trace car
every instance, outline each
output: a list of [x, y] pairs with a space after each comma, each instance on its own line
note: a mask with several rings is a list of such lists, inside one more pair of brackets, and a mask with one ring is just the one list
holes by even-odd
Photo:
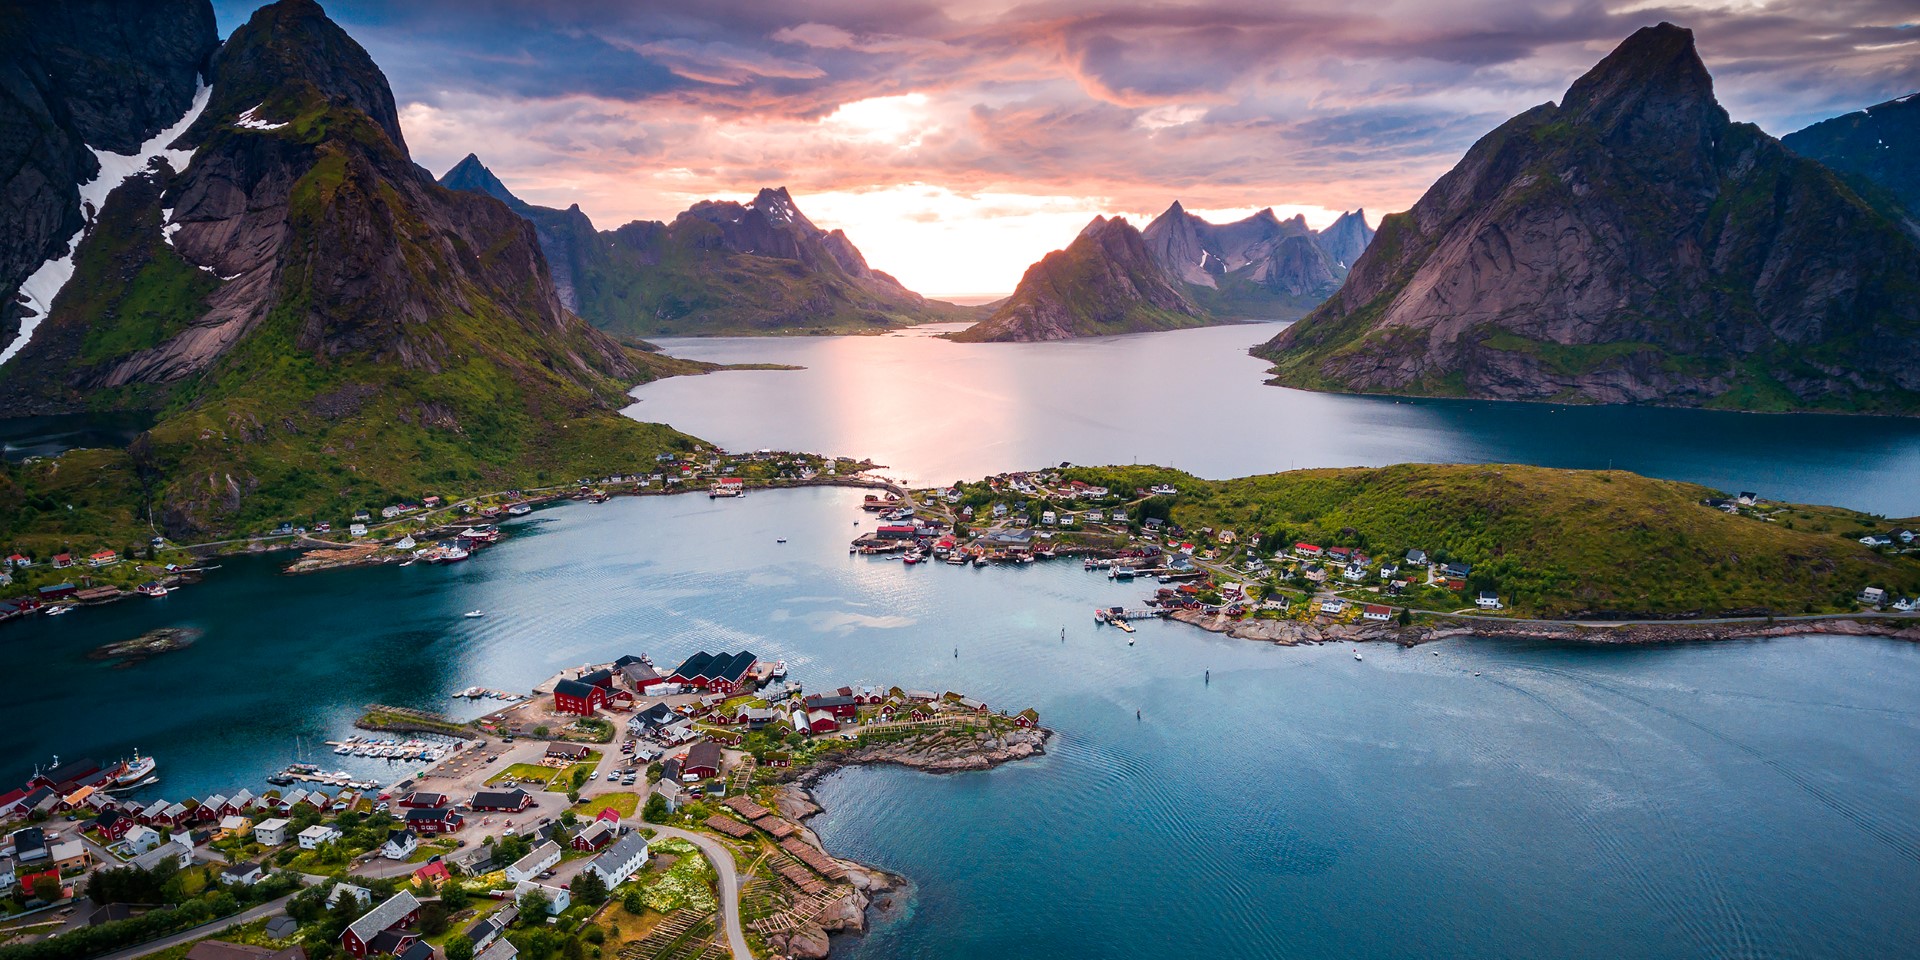
[[503, 836], [517, 836], [518, 828], [513, 826], [508, 826], [503, 831]]

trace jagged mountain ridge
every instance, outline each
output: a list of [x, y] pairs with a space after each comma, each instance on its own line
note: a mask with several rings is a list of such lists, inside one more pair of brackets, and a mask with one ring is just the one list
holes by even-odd
[[1920, 245], [1823, 166], [1797, 156], [1751, 125], [1732, 123], [1718, 103], [1689, 31], [1665, 23], [1638, 31], [1571, 86], [1561, 104], [1543, 104], [1512, 119], [1482, 139], [1405, 214], [1390, 215], [1337, 294], [1255, 353], [1275, 362], [1276, 383], [1328, 390], [1584, 402], [1642, 402], [1758, 409], [1833, 409], [1912, 413], [1920, 386]]
[[430, 477], [506, 484], [548, 468], [573, 472], [604, 457], [628, 466], [662, 445], [688, 439], [617, 415], [626, 389], [674, 363], [615, 343], [561, 306], [532, 227], [496, 199], [443, 189], [408, 157], [384, 74], [313, 0], [280, 0], [255, 12], [213, 56], [211, 99], [185, 138], [195, 148], [185, 169], [152, 168], [113, 193], [76, 257], [76, 273], [20, 356], [0, 369], [0, 393], [16, 413], [117, 408], [158, 409], [161, 419], [140, 445], [164, 479], [161, 521], [171, 532], [219, 530], [260, 515], [281, 515], [328, 498], [377, 491], [413, 492]]
[[1013, 295], [999, 305], [988, 318], [950, 337], [961, 342], [997, 342], [1051, 340], [1199, 326], [1212, 321], [1184, 292], [1186, 285], [1173, 277], [1154, 259], [1140, 231], [1122, 217], [1095, 217], [1065, 249], [1049, 253], [1027, 270]]
[[444, 187], [496, 196], [534, 224], [567, 306], [602, 329], [630, 335], [838, 332], [878, 329], [926, 321], [971, 318], [973, 311], [921, 297], [869, 263], [843, 231], [825, 231], [806, 218], [785, 187], [763, 189], [749, 202], [701, 200], [669, 222], [634, 221], [611, 231], [598, 231], [576, 204], [564, 211], [521, 202], [475, 155], [469, 155], [440, 179]]
[[1915, 93], [1817, 123], [1782, 137], [1782, 144], [1799, 154], [1818, 161], [1846, 175], [1857, 188], [1862, 181], [1884, 190], [1903, 207], [1909, 219], [1920, 219], [1920, 93]]
[[1362, 211], [1344, 214], [1325, 231], [1314, 232], [1301, 215], [1282, 221], [1271, 208], [1228, 224], [1213, 224], [1187, 211], [1177, 199], [1142, 232], [1123, 218], [1096, 217], [1065, 250], [1052, 252], [1027, 271], [1013, 296], [996, 305], [988, 318], [952, 338], [974, 342], [1044, 340], [1189, 327], [1236, 319], [1270, 319], [1297, 316], [1337, 290], [1351, 257], [1373, 238]]

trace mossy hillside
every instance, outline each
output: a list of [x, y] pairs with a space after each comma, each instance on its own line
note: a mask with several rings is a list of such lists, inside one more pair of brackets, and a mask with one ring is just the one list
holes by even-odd
[[1600, 614], [1672, 615], [1764, 611], [1787, 614], [1853, 610], [1852, 597], [1865, 585], [1881, 585], [1896, 593], [1920, 594], [1920, 559], [1879, 554], [1856, 542], [1862, 531], [1887, 522], [1840, 508], [1794, 506], [1773, 522], [1726, 514], [1699, 503], [1716, 492], [1696, 485], [1652, 479], [1620, 471], [1573, 471], [1524, 466], [1403, 464], [1390, 467], [1308, 470], [1212, 482], [1164, 468], [1073, 468], [1066, 475], [1124, 491], [1168, 482], [1180, 490], [1178, 497], [1149, 500], [1143, 506], [1190, 530], [1228, 528], [1272, 546], [1302, 541], [1362, 547], [1378, 559], [1395, 558], [1414, 548], [1474, 565], [1471, 589], [1495, 589], [1518, 612], [1549, 617]]
[[609, 332], [639, 336], [811, 334], [874, 332], [917, 323], [965, 320], [975, 315], [971, 310], [931, 300], [917, 307], [872, 296], [844, 276], [810, 270], [797, 261], [734, 252], [705, 245], [685, 235], [706, 224], [696, 221], [659, 232], [642, 248], [618, 241], [594, 243], [575, 267], [575, 286], [582, 315]]

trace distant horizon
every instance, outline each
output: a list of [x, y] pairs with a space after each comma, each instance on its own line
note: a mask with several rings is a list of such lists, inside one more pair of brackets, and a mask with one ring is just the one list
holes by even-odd
[[[603, 229], [635, 220], [667, 220], [699, 199], [748, 198], [761, 186], [788, 185], [811, 220], [846, 232], [870, 262], [917, 291], [1011, 289], [1029, 264], [1066, 244], [1094, 214], [1149, 218], [1177, 199], [1197, 214], [1224, 221], [1269, 205], [1321, 228], [1341, 211], [1365, 207], [1370, 221], [1407, 208], [1477, 140], [1515, 114], [1563, 95], [1568, 85], [1636, 29], [1665, 20], [1690, 28], [1729, 114], [1775, 136], [1920, 90], [1920, 31], [1909, 3], [1713, 0], [1686, 7], [1604, 0], [1547, 9], [1497, 0], [1340, 10], [1286, 1], [1249, 4], [1123, 0], [1086, 7], [1067, 0], [858, 8], [816, 0], [721, 0], [694, 10], [647, 0], [556, 5], [507, 0], [476, 7], [447, 0], [327, 0], [324, 5], [388, 73], [414, 159], [438, 173], [474, 152], [528, 203], [580, 207]], [[223, 36], [245, 21], [261, 0], [215, 0]]]

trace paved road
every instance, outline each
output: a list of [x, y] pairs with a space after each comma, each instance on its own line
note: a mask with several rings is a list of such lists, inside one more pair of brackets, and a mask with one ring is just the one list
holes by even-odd
[[282, 911], [292, 893], [223, 919], [215, 921], [168, 936], [106, 955], [98, 960], [130, 960], [206, 937], [240, 925], [271, 916]]
[[753, 956], [747, 944], [740, 920], [739, 909], [740, 886], [734, 859], [730, 851], [712, 837], [669, 826], [649, 824], [660, 836], [684, 839], [698, 847], [715, 867], [720, 881], [719, 907], [734, 960], [753, 960]]

